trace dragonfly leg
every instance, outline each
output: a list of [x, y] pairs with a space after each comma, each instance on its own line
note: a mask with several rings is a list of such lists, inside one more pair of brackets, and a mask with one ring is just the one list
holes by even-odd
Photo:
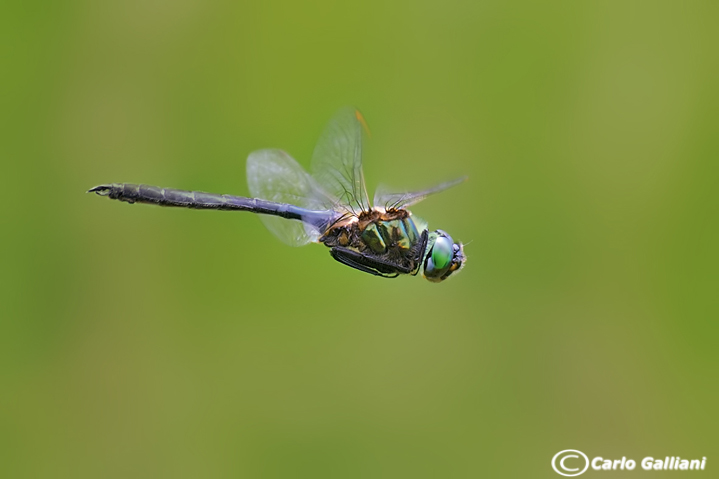
[[415, 246], [415, 258], [414, 256], [415, 267], [410, 274], [416, 276], [420, 270], [422, 262], [428, 241], [428, 232], [425, 228], [421, 234], [419, 242]]
[[333, 258], [339, 262], [363, 272], [387, 278], [394, 278], [402, 274], [410, 274], [410, 270], [402, 266], [384, 261], [375, 257], [360, 253], [351, 249], [338, 246], [331, 248], [330, 253]]

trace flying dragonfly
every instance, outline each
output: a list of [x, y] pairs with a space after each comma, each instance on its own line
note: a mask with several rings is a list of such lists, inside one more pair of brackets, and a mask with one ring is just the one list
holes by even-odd
[[334, 116], [322, 134], [315, 148], [311, 163], [312, 174], [307, 173], [290, 155], [280, 149], [265, 149], [252, 152], [247, 159], [247, 179], [252, 198], [124, 183], [102, 184], [88, 191], [129, 203], [143, 203], [184, 208], [244, 211], [258, 213], [265, 226], [282, 241], [292, 246], [300, 246], [313, 242], [319, 242], [330, 248], [330, 255], [339, 262], [363, 272], [386, 278], [421, 274], [430, 282], [440, 282], [461, 269], [465, 261], [462, 243], [457, 243], [443, 230], [429, 231], [425, 223], [406, 209], [429, 196], [461, 183], [466, 176], [420, 191], [396, 193], [380, 186], [374, 196], [374, 207], [369, 201], [362, 166], [362, 138], [369, 133], [365, 120], [356, 108], [344, 108]]

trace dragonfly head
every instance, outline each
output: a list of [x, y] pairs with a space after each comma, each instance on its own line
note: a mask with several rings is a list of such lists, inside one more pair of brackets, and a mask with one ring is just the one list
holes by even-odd
[[460, 243], [454, 243], [452, 239], [448, 234], [441, 230], [437, 230], [429, 236], [423, 266], [423, 274], [426, 279], [432, 282], [440, 282], [445, 280], [453, 273], [461, 269], [466, 258], [463, 251], [463, 245]]

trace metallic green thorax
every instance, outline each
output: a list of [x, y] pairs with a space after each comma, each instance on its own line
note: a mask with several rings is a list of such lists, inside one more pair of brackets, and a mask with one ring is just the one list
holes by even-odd
[[320, 239], [322, 243], [345, 256], [350, 262], [359, 263], [378, 271], [384, 275], [393, 276], [397, 274], [416, 274], [420, 270], [425, 252], [427, 233], [421, 234], [407, 210], [370, 210], [346, 221], [341, 220], [332, 225]]
[[374, 253], [379, 254], [383, 254], [387, 252], [388, 246], [395, 246], [401, 250], [409, 251], [414, 244], [420, 239], [415, 224], [408, 216], [407, 218], [387, 221], [378, 221], [367, 226], [361, 234], [361, 238]]

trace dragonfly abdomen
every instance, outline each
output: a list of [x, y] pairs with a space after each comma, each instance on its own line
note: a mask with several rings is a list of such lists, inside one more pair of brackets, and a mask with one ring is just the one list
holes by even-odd
[[249, 210], [260, 213], [264, 212], [269, 209], [273, 212], [279, 212], [276, 204], [263, 205], [262, 203], [271, 203], [252, 198], [236, 197], [229, 195], [216, 194], [157, 187], [149, 185], [122, 183], [116, 183], [107, 185], [101, 185], [88, 190], [113, 199], [130, 203], [147, 203], [162, 206], [169, 206], [202, 209], [237, 210]]
[[147, 203], [161, 206], [238, 211], [245, 211], [282, 217], [282, 218], [300, 220], [318, 227], [322, 227], [336, 218], [337, 214], [331, 211], [312, 211], [289, 204], [272, 202], [260, 199], [210, 193], [164, 188], [148, 185], [141, 185], [126, 183], [114, 183], [94, 187], [88, 191], [113, 199], [130, 203]]

